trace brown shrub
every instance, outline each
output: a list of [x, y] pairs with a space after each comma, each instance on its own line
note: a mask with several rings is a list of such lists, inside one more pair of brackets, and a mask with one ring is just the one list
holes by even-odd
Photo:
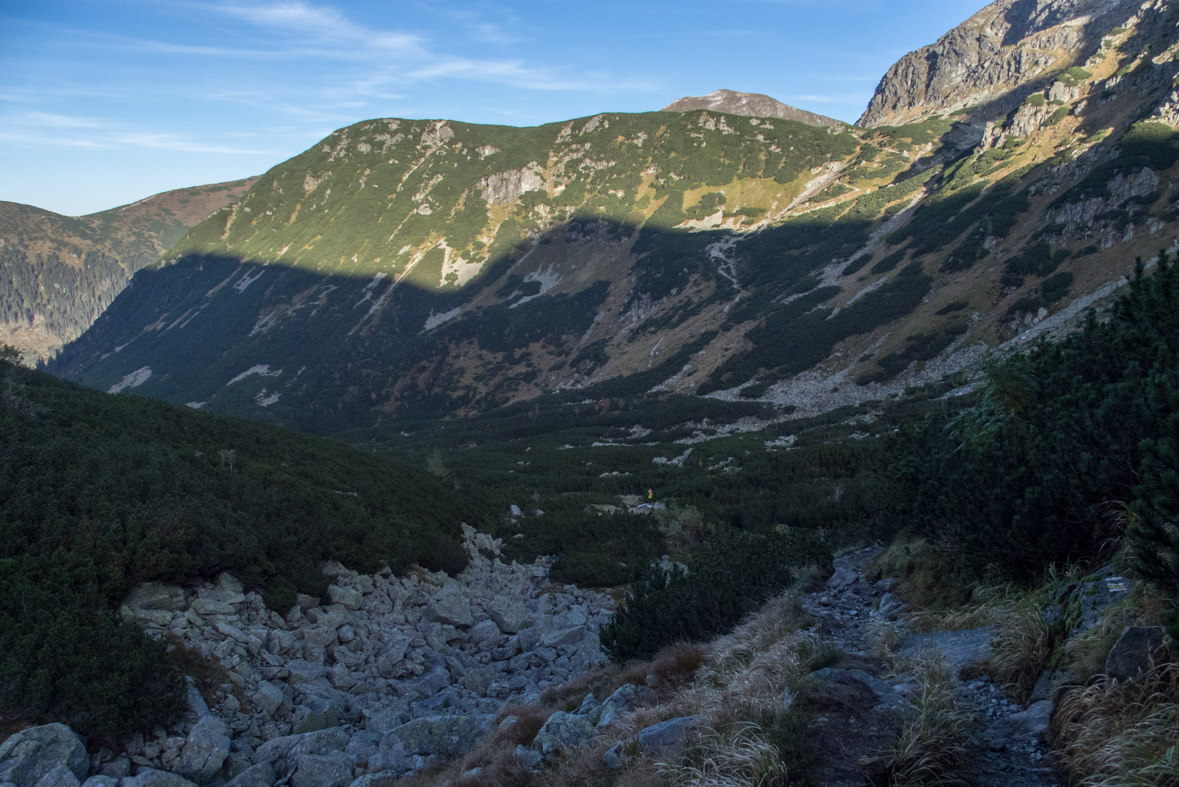
[[694, 643], [676, 643], [665, 648], [656, 655], [649, 668], [649, 673], [654, 679], [654, 687], [660, 691], [667, 691], [689, 683], [706, 660], [709, 652], [706, 646]]

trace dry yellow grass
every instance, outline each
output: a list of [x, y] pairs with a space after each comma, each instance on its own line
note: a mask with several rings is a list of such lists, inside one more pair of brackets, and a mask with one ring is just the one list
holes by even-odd
[[1055, 718], [1056, 742], [1061, 752], [1062, 762], [1074, 782], [1089, 787], [1172, 787], [1179, 782], [1179, 662], [1159, 665], [1137, 681], [1123, 682], [1102, 680], [1089, 687], [1076, 689], [1066, 694], [1059, 704]]

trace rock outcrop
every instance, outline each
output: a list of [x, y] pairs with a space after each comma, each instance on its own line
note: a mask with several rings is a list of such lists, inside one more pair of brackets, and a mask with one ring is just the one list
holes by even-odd
[[1028, 92], [1018, 89], [1068, 66], [1083, 64], [1101, 45], [1102, 36], [1136, 12], [1143, 0], [997, 0], [931, 45], [914, 51], [892, 66], [880, 83], [868, 107], [856, 124], [863, 127], [911, 123], [969, 108], [986, 107], [985, 119], [1018, 106]]

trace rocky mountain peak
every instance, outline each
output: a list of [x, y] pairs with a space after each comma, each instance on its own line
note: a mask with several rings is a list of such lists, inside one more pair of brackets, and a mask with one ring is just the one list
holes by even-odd
[[933, 44], [909, 53], [889, 69], [857, 126], [869, 127], [917, 122], [971, 108], [983, 117], [1006, 112], [1018, 105], [1028, 92], [1041, 87], [1039, 83], [1060, 70], [1083, 63], [1101, 48], [1102, 39], [1115, 27], [1129, 23], [1131, 16], [1157, 3], [1138, 0], [996, 0]]
[[763, 94], [738, 92], [725, 89], [720, 89], [701, 97], [687, 97], [681, 98], [664, 107], [662, 111], [673, 111], [682, 112], [703, 109], [744, 116], [763, 117], [773, 117], [805, 123], [814, 126], [828, 126], [840, 124], [841, 121], [792, 107]]

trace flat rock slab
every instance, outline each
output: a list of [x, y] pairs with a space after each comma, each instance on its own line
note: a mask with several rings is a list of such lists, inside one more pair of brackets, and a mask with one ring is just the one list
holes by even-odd
[[875, 708], [881, 710], [890, 710], [903, 708], [910, 704], [908, 700], [896, 690], [896, 686], [880, 679], [860, 669], [839, 669], [827, 667], [812, 673], [814, 677], [824, 681], [845, 685], [850, 681], [855, 681], [868, 688], [876, 699]]
[[994, 634], [994, 629], [984, 627], [974, 629], [955, 631], [943, 631], [912, 635], [903, 639], [896, 650], [898, 655], [908, 658], [918, 657], [923, 651], [933, 651], [942, 655], [956, 674], [981, 668], [991, 657], [991, 644]]
[[688, 738], [698, 727], [698, 719], [694, 716], [674, 718], [642, 729], [638, 734], [638, 743], [643, 750], [650, 753], [658, 752], [667, 749], [682, 747], [686, 743]]
[[992, 751], [1001, 751], [1012, 745], [1031, 744], [1040, 741], [1044, 736], [1049, 726], [1052, 709], [1052, 701], [1044, 700], [1033, 704], [1025, 710], [1000, 719], [990, 726], [985, 734], [987, 745]]

